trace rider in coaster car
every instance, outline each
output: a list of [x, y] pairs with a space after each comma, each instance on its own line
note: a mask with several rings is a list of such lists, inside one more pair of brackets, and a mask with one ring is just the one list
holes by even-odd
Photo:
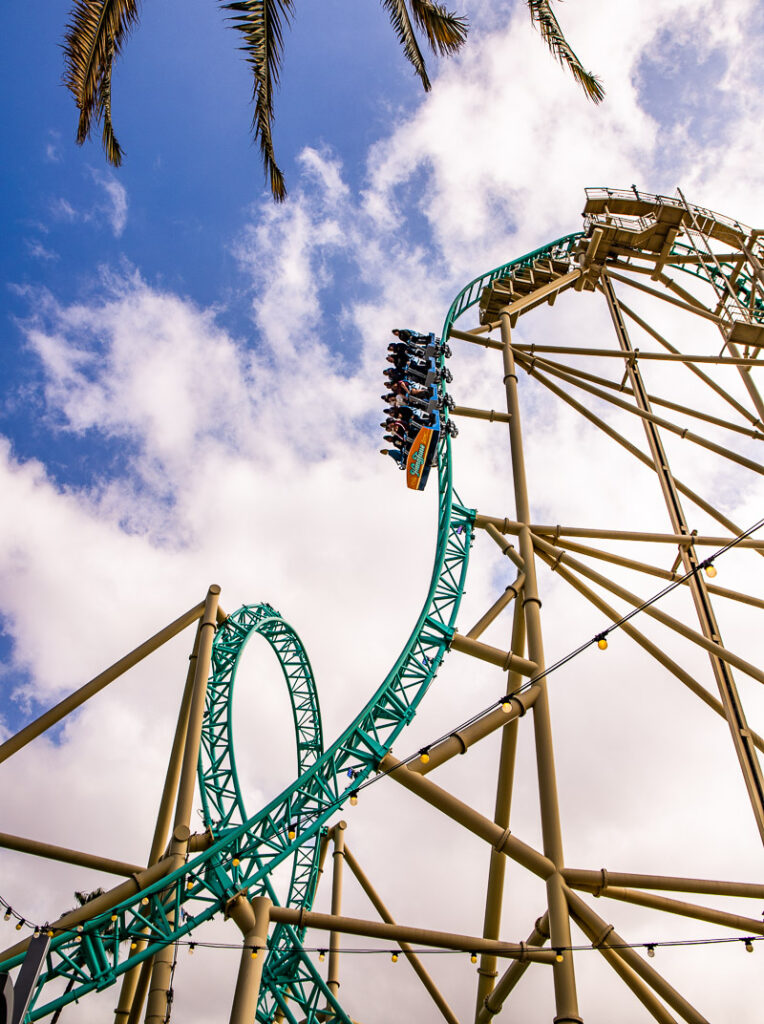
[[406, 372], [405, 368], [391, 367], [383, 371], [383, 377], [387, 380], [384, 382], [402, 380], [406, 378]]
[[416, 346], [424, 346], [429, 340], [427, 336], [407, 329], [393, 329], [392, 332], [401, 342]]
[[429, 388], [425, 387], [418, 387], [408, 383], [407, 381], [394, 382], [390, 386], [390, 391], [395, 395], [402, 395], [417, 399], [426, 399], [431, 396], [431, 392]]
[[397, 408], [405, 405], [407, 399], [405, 394], [396, 394], [391, 391], [381, 396], [381, 397], [384, 402]]
[[409, 362], [402, 364], [398, 364], [383, 371], [383, 375], [392, 379], [402, 379], [406, 378], [424, 383], [430, 368], [428, 364], [417, 362]]
[[389, 344], [387, 350], [389, 354], [393, 354], [395, 356], [402, 355], [405, 357], [418, 351], [415, 346], [412, 346], [403, 342], [398, 341]]
[[382, 435], [384, 441], [393, 445], [398, 449], [402, 449], [406, 441], [405, 437], [390, 433]]
[[400, 369], [405, 368], [408, 361], [406, 354], [389, 354], [386, 358], [386, 362]]
[[413, 415], [413, 409], [406, 405], [398, 406], [390, 406], [386, 406], [384, 410], [387, 418], [396, 418], [406, 423], [410, 421]]
[[[394, 329], [392, 333], [399, 338], [399, 342], [393, 342], [389, 348], [403, 342], [408, 346], [410, 351], [421, 354], [421, 350], [430, 348], [430, 336], [407, 330]], [[439, 338], [434, 338], [432, 344], [437, 353], [441, 354], [448, 358], [452, 357], [452, 352], [449, 345]]]
[[396, 463], [399, 469], [404, 470], [405, 468], [406, 460], [402, 452], [392, 449], [380, 449], [381, 454], [390, 456]]

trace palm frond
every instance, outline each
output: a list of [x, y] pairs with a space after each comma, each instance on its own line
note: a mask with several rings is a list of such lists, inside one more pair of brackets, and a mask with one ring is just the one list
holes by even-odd
[[107, 50], [107, 59], [103, 75], [100, 82], [98, 97], [98, 116], [103, 119], [102, 143], [108, 162], [117, 167], [121, 166], [123, 153], [114, 133], [111, 114], [111, 87], [113, 60], [115, 47], [113, 40], [109, 36]]
[[233, 26], [242, 34], [244, 41], [242, 47], [253, 73], [253, 94], [254, 110], [252, 128], [255, 139], [259, 141], [260, 148], [273, 197], [278, 202], [284, 201], [287, 193], [283, 174], [276, 162], [272, 136], [274, 109], [273, 98], [275, 89], [278, 85], [283, 47], [283, 22], [288, 22], [294, 10], [293, 0], [234, 0], [221, 5], [234, 13], [231, 19]]
[[431, 87], [423, 57], [418, 45], [409, 16], [405, 0], [382, 0], [382, 5], [387, 11], [392, 25], [407, 58], [422, 82], [425, 91], [430, 91]]
[[116, 143], [111, 126], [111, 70], [113, 62], [130, 30], [138, 21], [137, 0], [76, 0], [66, 32], [64, 46], [65, 71], [64, 82], [73, 94], [80, 112], [77, 141], [81, 145], [90, 134], [94, 117], [98, 122], [108, 108], [109, 129], [104, 131], [104, 142], [108, 160], [120, 152], [118, 146], [107, 145], [107, 138]]
[[527, 0], [532, 22], [537, 26], [550, 51], [563, 66], [567, 66], [592, 102], [599, 103], [604, 97], [604, 90], [598, 78], [590, 72], [585, 70], [578, 58], [568, 43], [552, 11], [548, 0]]
[[411, 0], [411, 8], [415, 23], [426, 35], [432, 50], [442, 56], [451, 56], [460, 49], [467, 37], [467, 24], [466, 19], [448, 11], [446, 7], [431, 0]]

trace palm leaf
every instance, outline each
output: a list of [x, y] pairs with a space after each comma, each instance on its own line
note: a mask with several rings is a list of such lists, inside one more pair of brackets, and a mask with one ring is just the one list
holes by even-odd
[[109, 127], [104, 129], [104, 144], [107, 151], [107, 158], [111, 160], [121, 152], [111, 129], [111, 70], [114, 56], [118, 54], [129, 31], [138, 20], [137, 0], [76, 0], [65, 35], [64, 52], [65, 63], [64, 82], [73, 94], [80, 112], [77, 140], [81, 145], [91, 133], [94, 115], [97, 122], [108, 113]]
[[567, 41], [552, 11], [548, 0], [527, 0], [532, 22], [537, 25], [543, 38], [551, 52], [562, 65], [566, 65], [592, 102], [599, 103], [604, 97], [604, 90], [598, 78], [590, 72], [586, 71]]
[[288, 22], [293, 12], [293, 0], [236, 0], [222, 4], [224, 8], [234, 13], [231, 19], [234, 27], [243, 35], [244, 41], [241, 48], [245, 53], [253, 73], [253, 94], [254, 110], [252, 128], [255, 139], [259, 141], [260, 148], [273, 197], [277, 202], [283, 201], [287, 195], [283, 173], [276, 163], [272, 135], [272, 128], [274, 112], [273, 95], [279, 81], [281, 57], [283, 49], [283, 33], [282, 22]]
[[467, 20], [448, 11], [446, 7], [431, 0], [411, 0], [412, 13], [416, 24], [426, 35], [432, 50], [442, 56], [451, 56], [465, 43], [467, 36]]
[[420, 78], [426, 91], [430, 91], [431, 85], [427, 73], [424, 59], [418, 45], [409, 16], [405, 0], [382, 0], [383, 7], [387, 10], [392, 24], [405, 55], [412, 65], [416, 73]]
[[123, 153], [114, 133], [111, 114], [111, 84], [113, 60], [115, 48], [113, 40], [109, 36], [107, 48], [107, 58], [103, 75], [100, 82], [98, 97], [98, 116], [103, 119], [102, 143], [108, 162], [117, 167], [121, 166]]

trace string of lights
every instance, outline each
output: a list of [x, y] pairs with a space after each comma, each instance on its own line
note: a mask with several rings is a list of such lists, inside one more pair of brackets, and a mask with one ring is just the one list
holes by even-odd
[[[753, 952], [755, 943], [764, 942], [764, 936], [756, 935], [709, 937], [690, 939], [675, 939], [617, 943], [609, 942], [608, 946], [613, 949], [644, 949], [651, 958], [659, 948], [690, 947], [742, 943], [747, 952]], [[177, 939], [174, 944], [175, 950], [173, 973], [177, 962], [177, 952], [180, 947], [186, 947], [190, 955], [197, 949], [228, 950], [242, 951], [242, 944], [216, 941], [205, 941], [194, 939]], [[0, 905], [5, 908], [4, 920], [17, 920], [16, 930], [26, 927], [33, 929], [36, 936], [47, 929], [47, 925], [36, 925], [16, 913], [1, 896]], [[390, 955], [397, 961], [399, 950], [376, 947], [344, 947], [341, 952], [348, 955]], [[416, 948], [412, 947], [410, 951], [419, 955], [469, 955], [475, 961], [477, 954], [469, 949], [438, 949], [426, 947]], [[566, 952], [588, 952], [599, 947], [587, 944], [575, 944], [567, 946], [553, 947], [556, 954], [561, 955]], [[302, 945], [303, 950], [308, 953], [316, 953], [322, 962], [329, 947]], [[57, 931], [58, 935], [69, 933], [77, 941], [83, 929], [81, 924], [76, 930]], [[251, 954], [255, 958], [263, 947], [251, 946]], [[98, 933], [102, 940], [113, 939], [113, 935], [106, 933]], [[123, 941], [131, 941], [131, 949], [136, 946], [135, 939], [127, 935]], [[49, 929], [48, 934], [52, 936], [54, 932]]]
[[607, 636], [620, 628], [636, 616], [659, 601], [704, 569], [712, 579], [717, 573], [714, 562], [764, 526], [764, 517], [722, 546], [696, 566], [670, 583], [607, 627], [572, 650], [531, 678], [511, 693], [506, 694], [461, 723], [455, 728], [433, 740], [415, 752], [402, 759], [393, 767], [380, 772], [354, 789], [351, 795], [351, 803], [357, 802], [357, 793], [375, 784], [400, 767], [419, 759], [424, 763], [428, 763], [430, 749], [483, 718], [500, 707], [508, 713], [511, 709], [511, 702], [513, 698], [529, 689], [542, 679], [551, 675], [595, 644], [602, 650], [606, 650], [608, 646]]
[[[747, 952], [753, 952], [754, 943], [764, 941], [764, 936], [749, 936], [736, 936], [712, 937], [690, 939], [659, 940], [648, 942], [619, 943], [608, 942], [608, 948], [615, 949], [646, 949], [648, 956], [654, 956], [657, 949], [664, 948], [691, 947], [742, 943]], [[187, 947], [191, 955], [197, 949], [232, 950], [241, 951], [243, 945], [234, 943], [179, 940], [178, 945]], [[411, 947], [409, 951], [418, 955], [465, 955], [476, 956], [475, 952], [467, 948], [461, 950], [424, 947]], [[398, 953], [400, 949], [392, 949], [384, 947], [342, 947], [340, 953], [351, 955], [377, 955]], [[599, 948], [595, 945], [587, 944], [575, 944], [567, 946], [552, 947], [556, 953], [573, 952], [590, 952]], [[308, 953], [317, 953], [321, 961], [329, 951], [328, 946], [313, 946], [303, 945], [302, 949]], [[263, 948], [253, 946], [249, 947], [254, 953]]]
[[[676, 579], [606, 628], [566, 654], [511, 693], [505, 695], [452, 729], [400, 761], [392, 768], [381, 772], [355, 787], [350, 794], [350, 802], [355, 804], [359, 792], [378, 782], [399, 767], [410, 763], [418, 758], [425, 763], [430, 759], [428, 750], [483, 718], [499, 707], [509, 712], [512, 698], [527, 690], [540, 680], [554, 673], [595, 644], [602, 650], [608, 649], [607, 636], [656, 603], [704, 569], [711, 578], [717, 574], [714, 562], [764, 526], [763, 518], [727, 543], [686, 573]], [[656, 950], [662, 947], [687, 947], [742, 942], [747, 952], [753, 952], [754, 944], [763, 940], [764, 936], [735, 936], [696, 939], [660, 940], [649, 942], [610, 944], [611, 948], [646, 949], [648, 956], [654, 956]], [[79, 942], [84, 925], [78, 925], [73, 929], [51, 929], [48, 923], [37, 924], [17, 911], [0, 895], [0, 908], [4, 922], [14, 921], [15, 930], [30, 929], [36, 938], [43, 930], [50, 935], [67, 933]], [[242, 950], [240, 944], [176, 940], [176, 948], [186, 946], [191, 954], [197, 948]], [[352, 947], [343, 949], [343, 953], [355, 955], [370, 955], [389, 954], [395, 962], [398, 958], [398, 951], [385, 949]], [[462, 955], [471, 951], [419, 949], [411, 950], [419, 955]], [[572, 945], [555, 949], [559, 956], [566, 951], [581, 952], [597, 948], [587, 945]], [[318, 953], [320, 959], [324, 958], [327, 948], [304, 946], [305, 951]], [[291, 842], [295, 837], [295, 827], [291, 822], [288, 826], [288, 837]], [[347, 775], [354, 779], [358, 770], [350, 768]], [[258, 949], [252, 946], [252, 955], [257, 957]]]

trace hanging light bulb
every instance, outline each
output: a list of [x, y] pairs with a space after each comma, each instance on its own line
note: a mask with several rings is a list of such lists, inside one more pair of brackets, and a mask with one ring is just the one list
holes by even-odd
[[507, 701], [503, 701], [501, 704], [501, 711], [506, 714], [510, 712], [512, 707], [511, 702]]
[[321, 963], [325, 960], [325, 953], [324, 949], [319, 951], [319, 956], [318, 958]]
[[608, 647], [608, 641], [604, 636], [600, 636], [597, 641], [597, 645], [600, 650], [606, 650]]
[[118, 915], [116, 914], [112, 914], [110, 918], [110, 919], [112, 922], [116, 922], [118, 919]]
[[562, 963], [564, 959], [562, 952], [558, 949], [556, 952], [555, 961], [558, 963]]
[[195, 943], [191, 942], [188, 949], [189, 955], [193, 955], [195, 948]]
[[393, 954], [392, 952], [391, 959], [392, 963], [397, 963], [398, 959], [398, 954], [394, 952]]
[[12, 909], [9, 905], [6, 909], [4, 916], [4, 920], [7, 921], [11, 918], [12, 913]]
[[753, 942], [751, 938], [746, 939], [744, 944], [745, 946], [745, 950], [750, 953], [753, 953], [754, 949]]
[[145, 906], [149, 904], [149, 898], [145, 895], [141, 900], [141, 904]]
[[240, 859], [238, 857], [234, 857], [232, 860], [232, 864], [234, 867], [238, 867], [240, 863]]
[[47, 935], [49, 938], [53, 938], [54, 934], [54, 933], [53, 929], [48, 929], [47, 931]]
[[470, 960], [473, 965], [477, 962], [477, 955], [473, 952], [470, 957]]
[[189, 890], [193, 888], [195, 883], [193, 878], [189, 878], [186, 883], [186, 887], [188, 891]]
[[79, 924], [76, 929], [78, 933], [82, 933], [84, 929], [82, 924]]
[[710, 578], [715, 578], [717, 575], [717, 570], [713, 564], [714, 563], [710, 563], [705, 567], [706, 575]]
[[349, 801], [352, 806], [356, 806], [358, 802], [358, 799], [357, 794], [353, 793], [350, 797]]
[[290, 825], [287, 834], [290, 841], [295, 839], [296, 835], [296, 831], [292, 825]]
[[34, 938], [38, 938], [40, 935], [40, 931], [39, 927], [35, 926], [34, 930], [33, 935]]
[[22, 927], [25, 922], [23, 919], [20, 919], [15, 926], [16, 930], [21, 930]]
[[648, 957], [653, 958], [655, 957], [655, 945], [649, 944], [646, 948]]
[[130, 949], [134, 951], [137, 947], [138, 943], [134, 940], [132, 942], [131, 940]]
[[424, 750], [420, 752], [419, 760], [423, 764], [427, 764], [430, 760], [430, 756], [428, 750]]
[[252, 960], [253, 959], [257, 958], [258, 954], [258, 950], [257, 947], [252, 947], [251, 956]]

